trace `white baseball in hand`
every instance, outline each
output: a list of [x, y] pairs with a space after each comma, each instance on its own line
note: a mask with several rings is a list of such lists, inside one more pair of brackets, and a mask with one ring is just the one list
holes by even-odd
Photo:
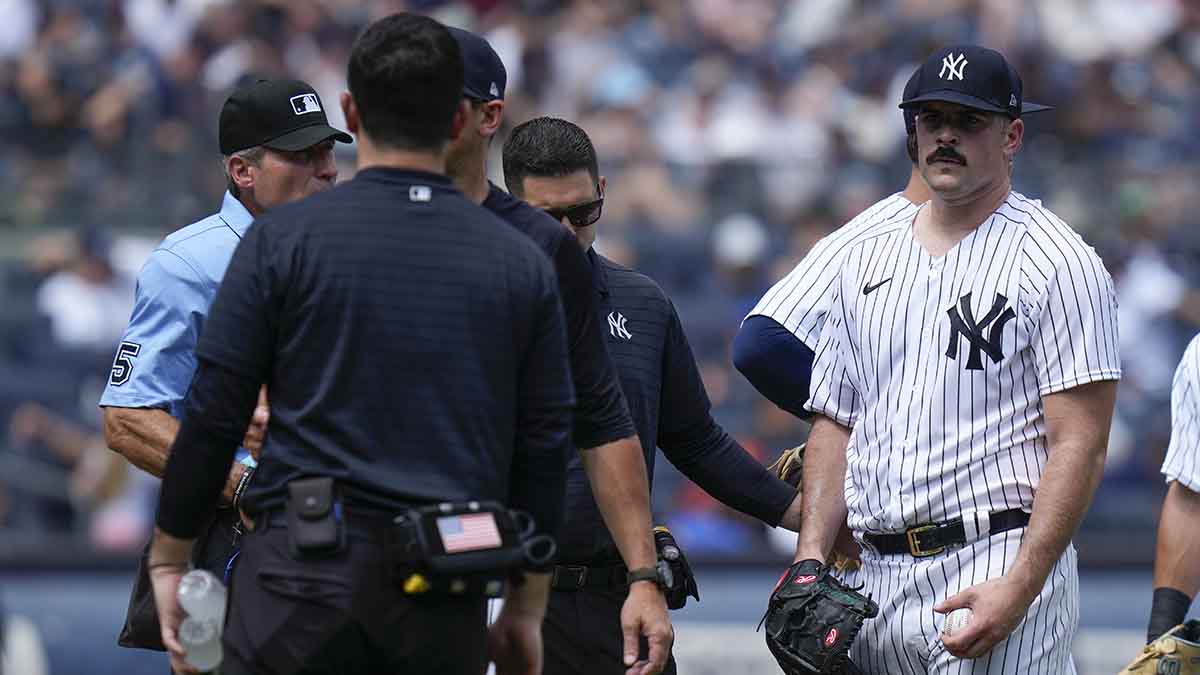
[[951, 636], [965, 628], [969, 623], [971, 619], [972, 613], [971, 609], [963, 607], [953, 610], [947, 615], [942, 632], [944, 635]]

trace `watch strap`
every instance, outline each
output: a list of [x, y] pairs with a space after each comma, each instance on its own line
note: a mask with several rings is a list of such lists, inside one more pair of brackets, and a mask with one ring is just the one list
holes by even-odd
[[658, 570], [654, 567], [644, 567], [631, 570], [627, 573], [626, 578], [627, 584], [631, 585], [636, 582], [643, 581], [649, 581], [659, 585], [659, 577]]

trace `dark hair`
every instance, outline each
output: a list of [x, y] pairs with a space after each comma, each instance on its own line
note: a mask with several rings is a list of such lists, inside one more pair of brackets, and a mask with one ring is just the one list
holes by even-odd
[[373, 22], [354, 42], [348, 62], [348, 86], [360, 114], [362, 127], [372, 140], [379, 144], [405, 150], [440, 150], [448, 140], [454, 115], [462, 96], [464, 70], [461, 53], [457, 42], [446, 28], [431, 18], [408, 13], [398, 13]]
[[521, 197], [523, 193], [523, 181], [526, 176], [549, 177], [558, 177], [586, 169], [595, 183], [599, 177], [597, 155], [590, 139], [582, 128], [566, 120], [549, 117], [538, 117], [515, 127], [504, 144], [503, 151], [503, 166], [505, 183], [511, 193]]
[[917, 134], [914, 132], [907, 135], [905, 144], [907, 154], [913, 164], [919, 165], [918, 154]]

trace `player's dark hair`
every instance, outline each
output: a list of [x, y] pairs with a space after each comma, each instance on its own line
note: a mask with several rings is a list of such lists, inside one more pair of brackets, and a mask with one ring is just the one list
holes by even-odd
[[912, 163], [915, 165], [919, 165], [918, 154], [917, 136], [916, 133], [908, 133], [906, 140], [906, 152]]
[[505, 182], [509, 192], [519, 197], [523, 194], [523, 181], [527, 176], [544, 177], [559, 177], [586, 169], [595, 183], [599, 177], [597, 155], [590, 139], [582, 128], [566, 120], [549, 117], [538, 117], [515, 127], [504, 144], [503, 151], [503, 166]]
[[398, 13], [373, 22], [355, 41], [350, 53], [347, 73], [349, 90], [357, 106], [364, 131], [377, 144], [404, 150], [440, 150], [449, 139], [453, 118], [462, 96], [464, 68], [459, 46], [448, 30], [434, 19], [409, 13]]

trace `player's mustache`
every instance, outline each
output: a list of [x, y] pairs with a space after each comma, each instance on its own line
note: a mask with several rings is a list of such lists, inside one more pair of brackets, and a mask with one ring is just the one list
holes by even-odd
[[939, 147], [927, 157], [926, 163], [928, 164], [940, 159], [946, 159], [958, 162], [965, 166], [967, 163], [965, 158], [951, 147]]

